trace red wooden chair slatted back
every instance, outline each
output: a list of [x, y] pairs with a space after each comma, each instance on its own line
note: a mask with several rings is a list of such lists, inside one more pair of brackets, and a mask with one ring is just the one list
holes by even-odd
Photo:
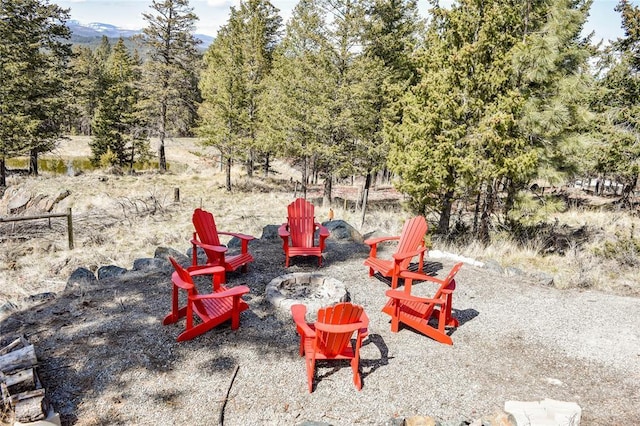
[[[198, 237], [201, 242], [205, 244], [217, 246], [221, 245], [213, 214], [200, 208], [194, 210], [192, 221]], [[210, 260], [217, 259], [221, 256], [217, 253], [204, 249], [207, 256]]]
[[[222, 323], [231, 320], [231, 329], [237, 329], [240, 324], [240, 313], [249, 308], [248, 304], [242, 299], [242, 295], [247, 294], [250, 290], [245, 284], [228, 289], [220, 284], [212, 294], [200, 295], [193, 281], [192, 272], [184, 268], [170, 257], [171, 262], [175, 270], [172, 275], [172, 310], [163, 320], [163, 325], [174, 324], [183, 317], [186, 317], [186, 323], [185, 330], [178, 336], [177, 340], [182, 341], [191, 339], [217, 326]], [[186, 305], [181, 307], [179, 289], [187, 291]], [[197, 325], [194, 320], [194, 314], [201, 320]], [[224, 270], [219, 266], [220, 272]]]
[[314, 247], [314, 242], [315, 222], [314, 205], [304, 199], [300, 198], [288, 205], [288, 220], [290, 236], [292, 242], [292, 246], [299, 247]]
[[[428, 229], [428, 225], [426, 219], [422, 216], [418, 216], [410, 219], [404, 223], [401, 235], [397, 236], [370, 238], [364, 241], [370, 248], [369, 257], [365, 260], [364, 264], [369, 267], [369, 276], [373, 276], [376, 270], [383, 276], [391, 278], [391, 286], [394, 290], [398, 284], [398, 278], [401, 271], [408, 269], [411, 262], [417, 255], [418, 259], [418, 269], [422, 270], [424, 262], [424, 255], [427, 250], [424, 239]], [[395, 252], [390, 259], [378, 257], [378, 247], [382, 242], [397, 241]]]
[[[318, 317], [317, 322], [327, 324], [336, 325], [351, 324], [359, 322], [364, 310], [361, 306], [350, 304], [342, 303], [334, 306], [323, 308], [318, 311]], [[331, 332], [321, 331], [322, 325], [319, 329], [316, 324], [317, 339], [316, 337], [317, 350], [329, 358], [342, 354], [350, 343], [354, 331], [342, 332]]]
[[[322, 265], [322, 256], [325, 246], [325, 241], [330, 234], [327, 228], [320, 223], [315, 221], [314, 205], [302, 198], [298, 198], [287, 206], [287, 222], [281, 225], [278, 229], [278, 233], [283, 241], [283, 250], [285, 254], [285, 267], [289, 266], [290, 258], [296, 256], [314, 256], [318, 258], [318, 266]], [[318, 244], [315, 246], [315, 238], [317, 232]]]
[[[396, 253], [403, 253], [414, 252], [419, 247], [424, 244], [424, 237], [428, 229], [428, 226], [426, 220], [423, 216], [417, 216], [405, 222], [401, 234], [396, 250]], [[401, 262], [400, 268], [405, 269], [408, 267], [412, 259], [408, 258]]]

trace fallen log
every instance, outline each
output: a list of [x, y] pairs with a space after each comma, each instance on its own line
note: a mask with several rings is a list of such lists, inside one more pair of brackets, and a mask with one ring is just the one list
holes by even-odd
[[21, 370], [31, 368], [37, 365], [37, 360], [34, 347], [32, 344], [23, 348], [10, 352], [7, 354], [0, 356], [0, 372], [7, 374], [11, 373], [17, 370]]
[[44, 419], [48, 410], [47, 404], [45, 398], [45, 389], [37, 389], [30, 391], [21, 393], [16, 395], [12, 395], [11, 399], [14, 406], [15, 417], [17, 422], [32, 422]]

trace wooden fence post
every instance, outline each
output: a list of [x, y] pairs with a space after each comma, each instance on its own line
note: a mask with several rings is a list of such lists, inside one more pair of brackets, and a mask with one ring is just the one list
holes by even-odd
[[71, 251], [74, 247], [73, 236], [72, 213], [72, 209], [69, 207], [67, 210], [67, 216], [68, 236], [68, 246]]

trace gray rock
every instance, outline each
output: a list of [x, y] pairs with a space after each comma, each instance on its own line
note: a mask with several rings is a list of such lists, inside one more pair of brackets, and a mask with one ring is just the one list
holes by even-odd
[[539, 271], [534, 272], [530, 273], [530, 276], [536, 280], [539, 284], [550, 287], [554, 286], [554, 276], [545, 272]]
[[239, 238], [235, 237], [234, 237], [230, 239], [227, 244], [227, 247], [232, 248], [240, 248], [241, 246], [241, 241]]
[[[198, 264], [206, 263], [207, 259], [206, 253], [205, 252], [201, 247], [197, 247], [196, 250], [198, 262]], [[189, 259], [190, 259], [189, 264], [193, 261], [190, 260], [192, 259], [193, 247], [191, 247], [187, 249], [186, 254]]]
[[22, 211], [26, 208], [27, 204], [32, 198], [32, 194], [25, 190], [20, 190], [10, 198], [8, 202], [7, 209], [10, 214], [16, 214]]
[[496, 260], [490, 259], [484, 263], [484, 267], [489, 270], [497, 273], [502, 274], [504, 273], [504, 269]]
[[97, 276], [98, 280], [115, 277], [125, 274], [127, 271], [127, 269], [113, 265], [107, 265], [100, 267], [97, 271]]
[[164, 259], [154, 258], [142, 258], [134, 260], [132, 271], [141, 271], [164, 270], [168, 270], [172, 268], [171, 263]]
[[341, 240], [347, 240], [356, 242], [361, 243], [364, 241], [363, 236], [352, 226], [346, 222], [342, 220], [333, 220], [322, 223], [329, 230], [330, 234], [330, 238]]
[[72, 273], [67, 281], [66, 289], [70, 289], [70, 288], [96, 284], [98, 280], [97, 279], [93, 272], [86, 268], [82, 267], [72, 272]]
[[523, 276], [527, 274], [522, 270], [518, 268], [512, 266], [508, 266], [510, 267], [505, 268], [505, 275], [510, 276]]
[[184, 265], [188, 265], [190, 262], [190, 258], [186, 255], [172, 248], [166, 247], [157, 247], [154, 254], [154, 258], [163, 259], [169, 262], [169, 256], [175, 259], [179, 264]]
[[260, 238], [262, 240], [276, 240], [280, 239], [280, 237], [278, 233], [279, 225], [267, 225], [263, 227], [262, 234]]
[[7, 301], [7, 302], [1, 305], [0, 306], [0, 314], [9, 313], [13, 312], [17, 310], [18, 310], [18, 306], [12, 302], [11, 301]]
[[30, 295], [26, 300], [33, 303], [34, 302], [44, 302], [55, 299], [57, 297], [55, 293], [51, 292], [42, 292], [44, 293], [33, 294], [35, 295]]

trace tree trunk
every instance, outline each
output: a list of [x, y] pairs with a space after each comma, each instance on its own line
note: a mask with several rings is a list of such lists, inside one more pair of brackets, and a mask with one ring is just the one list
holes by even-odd
[[362, 194], [361, 202], [362, 208], [361, 223], [361, 227], [363, 226], [365, 221], [368, 198], [369, 189], [371, 185], [371, 171], [367, 169], [367, 173], [365, 179], [364, 188]]
[[226, 162], [226, 189], [229, 193], [231, 190], [231, 172], [232, 160], [230, 156], [228, 156]]
[[270, 162], [270, 156], [268, 152], [266, 155], [265, 153], [265, 161], [263, 171], [264, 169], [264, 177], [267, 178], [269, 174]]
[[159, 136], [160, 140], [159, 151], [159, 169], [163, 172], [167, 170], [167, 167], [165, 151], [166, 124], [167, 118], [167, 107], [165, 103], [161, 107], [161, 127]]
[[[515, 204], [515, 200], [517, 193], [517, 189], [515, 183], [510, 178], [507, 182], [507, 196], [504, 207], [503, 214], [503, 220], [508, 223], [508, 215], [513, 208]], [[542, 189], [544, 193], [544, 186]]]
[[308, 177], [307, 172], [307, 168], [308, 158], [305, 156], [303, 160], [302, 173], [301, 177], [302, 183], [301, 181], [302, 186], [303, 198], [306, 199], [307, 195], [307, 181]]
[[[6, 167], [5, 158], [3, 155], [0, 159], [0, 188], [2, 188], [6, 187]], [[1, 192], [0, 195], [2, 195]]]
[[38, 176], [38, 151], [33, 149], [31, 150], [30, 150], [29, 171], [29, 175]]
[[490, 234], [491, 216], [493, 213], [495, 201], [495, 191], [494, 189], [495, 181], [487, 185], [485, 199], [483, 205], [482, 212], [480, 220], [480, 224], [478, 232], [478, 239], [486, 245], [490, 242]]
[[330, 206], [332, 201], [332, 175], [328, 172], [326, 176], [325, 176], [323, 192], [323, 206]]
[[248, 158], [246, 164], [247, 177], [251, 178], [253, 177], [254, 157], [254, 153], [253, 149], [250, 149], [248, 154]]
[[629, 201], [630, 196], [637, 185], [638, 181], [638, 174], [636, 173], [633, 177], [632, 182], [629, 184], [623, 186], [621, 197], [622, 195], [622, 201], [625, 203], [630, 204], [630, 199]]
[[482, 184], [481, 184], [476, 196], [475, 206], [474, 209], [473, 230], [473, 235], [477, 235], [478, 231], [478, 227], [480, 212], [480, 208], [482, 189]]
[[437, 233], [441, 235], [445, 235], [449, 233], [448, 232], [450, 226], [451, 214], [453, 204], [453, 200], [454, 190], [448, 190], [442, 197], [441, 211], [439, 218]]

